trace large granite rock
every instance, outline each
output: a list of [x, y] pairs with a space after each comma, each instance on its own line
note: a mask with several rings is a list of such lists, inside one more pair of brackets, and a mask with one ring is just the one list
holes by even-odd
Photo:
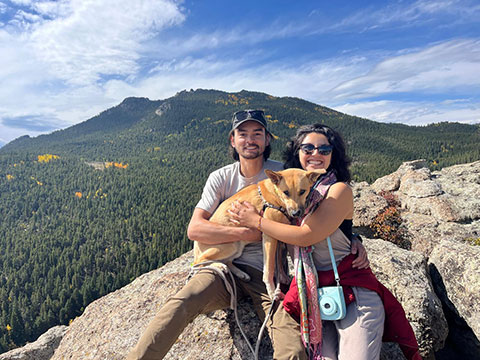
[[[445, 168], [440, 171], [430, 172], [423, 160], [403, 163], [396, 172], [376, 180], [370, 187], [362, 186], [362, 193], [373, 192], [378, 195], [385, 191], [389, 191], [397, 197], [401, 204], [403, 223], [412, 246], [412, 250], [423, 254], [428, 257], [436, 245], [444, 238], [457, 240], [463, 242], [468, 238], [480, 238], [480, 161]], [[359, 203], [355, 203], [355, 208], [363, 209], [369, 205], [361, 202], [362, 198], [358, 196]], [[369, 194], [370, 199], [375, 195]]]
[[[370, 187], [363, 185], [362, 192], [369, 192], [372, 198], [371, 190], [378, 196], [388, 190], [397, 197], [401, 204], [401, 215], [407, 240], [411, 242], [411, 250], [422, 254], [429, 259], [428, 264], [435, 290], [442, 302], [450, 331], [446, 343], [446, 348], [436, 354], [439, 359], [461, 358], [480, 359], [480, 346], [478, 329], [479, 319], [477, 309], [479, 289], [478, 289], [480, 262], [478, 254], [480, 247], [468, 244], [480, 241], [480, 161], [445, 168], [440, 171], [430, 172], [425, 163], [419, 160], [402, 164], [396, 172], [379, 179]], [[355, 207], [364, 208], [369, 205], [355, 202]]]
[[449, 240], [442, 240], [440, 244], [434, 248], [429, 259], [429, 265], [432, 269], [432, 274], [437, 290], [440, 295], [442, 301], [454, 312], [464, 319], [477, 337], [480, 338], [480, 293], [480, 269], [479, 265], [480, 253], [480, 246], [473, 246], [455, 241]]
[[480, 299], [480, 271], [478, 260], [480, 253], [480, 247], [466, 244], [461, 242], [450, 240], [443, 240], [434, 249], [429, 260], [429, 266], [436, 292], [439, 294], [449, 326], [450, 331], [445, 347], [438, 355], [442, 355], [441, 359], [459, 358], [464, 359], [480, 359], [480, 312], [477, 305]]
[[[434, 291], [427, 271], [427, 260], [423, 255], [402, 249], [389, 242], [376, 239], [365, 239], [364, 243], [370, 258], [372, 270], [380, 281], [392, 292], [402, 305], [415, 333], [420, 349], [421, 355], [426, 359], [432, 358], [435, 352], [442, 348], [448, 333], [447, 323], [444, 316], [441, 303]], [[392, 358], [392, 353], [388, 358]]]
[[353, 190], [354, 202], [355, 206], [354, 208], [353, 225], [356, 227], [368, 227], [382, 209], [383, 210], [388, 204], [385, 198], [376, 193], [366, 182], [354, 183]]
[[49, 360], [58, 346], [65, 333], [67, 330], [67, 326], [57, 326], [50, 329], [42, 335], [34, 342], [28, 344], [21, 348], [15, 349], [0, 355], [0, 360]]
[[380, 178], [375, 181], [371, 186], [376, 193], [380, 193], [382, 191], [388, 191], [392, 192], [398, 190], [401, 184], [401, 179], [406, 173], [420, 169], [424, 168], [428, 165], [425, 160], [415, 160], [413, 161], [405, 162], [393, 173]]

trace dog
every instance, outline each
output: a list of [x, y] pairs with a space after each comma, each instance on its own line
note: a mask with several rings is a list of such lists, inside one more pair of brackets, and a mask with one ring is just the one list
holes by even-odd
[[[259, 212], [263, 212], [263, 217], [284, 223], [291, 223], [292, 219], [302, 217], [304, 213], [307, 200], [310, 190], [320, 176], [325, 173], [325, 170], [306, 171], [301, 169], [289, 169], [277, 172], [265, 169], [267, 179], [244, 188], [231, 197], [221, 203], [209, 220], [222, 225], [236, 226], [229, 217], [228, 212], [233, 202], [242, 202], [247, 201], [253, 205]], [[239, 257], [247, 243], [243, 241], [213, 245], [201, 243], [194, 241], [194, 265], [198, 265], [206, 261], [220, 261], [229, 267], [236, 276], [245, 281], [250, 280], [249, 276], [234, 265], [233, 260]], [[277, 240], [262, 233], [264, 267], [263, 272], [263, 281], [272, 300], [282, 295], [280, 289], [276, 289], [274, 282], [275, 265], [277, 249]], [[288, 278], [286, 274], [280, 272], [279, 279], [281, 283], [288, 283]], [[216, 264], [220, 268], [223, 264]], [[283, 269], [283, 265], [278, 267]]]

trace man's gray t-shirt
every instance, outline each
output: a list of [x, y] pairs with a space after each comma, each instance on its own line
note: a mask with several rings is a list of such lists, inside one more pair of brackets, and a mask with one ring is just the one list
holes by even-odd
[[[271, 160], [266, 160], [262, 169], [257, 175], [251, 178], [246, 178], [240, 174], [240, 165], [239, 161], [221, 168], [211, 173], [208, 178], [203, 191], [202, 196], [196, 207], [213, 214], [219, 204], [236, 193], [243, 188], [249, 185], [258, 183], [258, 182], [267, 178], [264, 172], [265, 169], [276, 171], [280, 171], [284, 169], [283, 164], [279, 162]], [[263, 261], [262, 246], [261, 242], [247, 244], [241, 256], [235, 260], [235, 263], [247, 265], [257, 269], [263, 272]]]

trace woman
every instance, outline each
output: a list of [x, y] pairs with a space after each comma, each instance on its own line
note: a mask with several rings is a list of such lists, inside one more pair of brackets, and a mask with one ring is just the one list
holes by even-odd
[[[329, 286], [334, 284], [321, 282], [326, 281], [330, 282], [332, 266], [326, 240], [327, 236], [331, 239], [335, 259], [339, 268], [341, 283], [346, 289], [347, 312], [345, 319], [332, 321], [322, 321], [322, 337], [320, 353], [326, 359], [379, 359], [384, 331], [385, 315], [384, 304], [390, 306], [386, 316], [391, 320], [390, 314], [395, 316], [393, 325], [400, 329], [400, 339], [403, 345], [402, 349], [409, 359], [419, 359], [418, 348], [413, 332], [405, 317], [400, 305], [386, 289], [376, 279], [370, 269], [354, 269], [351, 265], [354, 256], [350, 254], [350, 241], [352, 230], [353, 204], [353, 193], [349, 184], [351, 177], [348, 168], [350, 162], [346, 155], [344, 143], [340, 135], [328, 126], [317, 124], [301, 127], [287, 146], [285, 168], [297, 167], [308, 171], [322, 169], [327, 170], [327, 175], [334, 179], [327, 187], [325, 197], [317, 202], [316, 207], [303, 220], [301, 226], [283, 224], [261, 217], [249, 203], [239, 204], [232, 210], [231, 217], [245, 227], [258, 228], [263, 232], [285, 243], [302, 247], [314, 245], [313, 258], [316, 269], [319, 273], [319, 286]], [[296, 287], [292, 286], [291, 291], [297, 292]], [[395, 308], [390, 311], [391, 302]], [[392, 334], [398, 340], [398, 333]], [[403, 316], [398, 318], [399, 310]], [[291, 294], [288, 292], [286, 302]]]

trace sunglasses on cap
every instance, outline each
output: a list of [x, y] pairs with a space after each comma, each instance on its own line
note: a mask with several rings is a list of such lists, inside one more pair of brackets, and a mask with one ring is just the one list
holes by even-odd
[[239, 127], [242, 123], [249, 121], [254, 121], [262, 125], [268, 133], [267, 124], [265, 119], [263, 110], [241, 110], [243, 111], [238, 111], [233, 115], [232, 124], [232, 131]]
[[320, 155], [328, 155], [332, 153], [333, 147], [332, 145], [323, 145], [316, 147], [313, 144], [309, 143], [305, 143], [307, 144], [302, 144], [301, 143], [300, 148], [303, 153], [307, 155], [312, 155], [315, 150], [316, 149]]
[[265, 122], [264, 114], [264, 110], [241, 110], [243, 111], [239, 111], [234, 114], [234, 122], [240, 122], [249, 119], [256, 120], [261, 122]]

